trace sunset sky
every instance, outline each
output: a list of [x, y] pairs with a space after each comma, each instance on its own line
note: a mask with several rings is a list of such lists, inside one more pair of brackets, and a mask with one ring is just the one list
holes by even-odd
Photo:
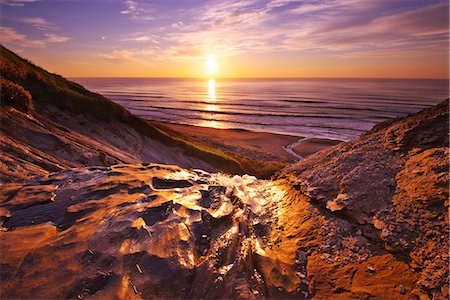
[[154, 1], [132, 0], [1, 0], [1, 18], [0, 37], [2, 44], [50, 71], [69, 77], [108, 77], [112, 76], [135, 77], [206, 77], [204, 65], [213, 56], [217, 66], [216, 77], [379, 77], [448, 78], [448, 0], [280, 0], [208, 1], [188, 0], [176, 1], [166, 0]]

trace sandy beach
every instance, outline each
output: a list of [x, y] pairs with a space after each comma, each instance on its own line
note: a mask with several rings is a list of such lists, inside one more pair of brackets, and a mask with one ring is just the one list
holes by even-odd
[[[340, 143], [342, 141], [315, 138], [305, 139], [305, 137], [297, 136], [276, 134], [264, 132], [256, 132], [239, 129], [222, 129], [154, 121], [149, 121], [152, 125], [176, 135], [182, 136], [194, 142], [203, 144], [222, 151], [229, 154], [237, 154], [264, 161], [272, 161], [285, 163], [300, 160], [298, 156], [305, 157], [319, 151]], [[295, 155], [286, 150], [291, 144]]]

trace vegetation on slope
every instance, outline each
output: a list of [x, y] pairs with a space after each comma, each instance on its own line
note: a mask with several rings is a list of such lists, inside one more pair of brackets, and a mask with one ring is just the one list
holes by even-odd
[[19, 85], [11, 81], [1, 78], [0, 79], [0, 85], [1, 93], [0, 97], [1, 108], [12, 107], [24, 112], [30, 112], [32, 109], [31, 95]]

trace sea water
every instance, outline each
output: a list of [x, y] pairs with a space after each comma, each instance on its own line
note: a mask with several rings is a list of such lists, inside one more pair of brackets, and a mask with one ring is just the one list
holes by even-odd
[[438, 103], [449, 96], [449, 80], [431, 79], [311, 79], [200, 79], [148, 78], [74, 78], [74, 80], [89, 89], [101, 94], [125, 107], [133, 113], [144, 118], [148, 119], [219, 128], [235, 128], [300, 136], [349, 140], [372, 128], [374, 124], [393, 118], [402, 117]]

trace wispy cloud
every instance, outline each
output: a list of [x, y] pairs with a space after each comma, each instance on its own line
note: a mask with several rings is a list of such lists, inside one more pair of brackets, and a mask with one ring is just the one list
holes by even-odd
[[124, 50], [120, 51], [114, 51], [110, 53], [101, 53], [97, 55], [100, 58], [106, 61], [113, 63], [119, 63], [126, 62], [132, 60], [132, 59], [134, 52], [129, 50]]
[[65, 42], [70, 40], [71, 38], [68, 37], [55, 34], [44, 34], [45, 37], [47, 37], [43, 40], [47, 43], [60, 43]]
[[[447, 1], [431, 2], [411, 0], [410, 7], [395, 8], [395, 1], [382, 0], [370, 3], [360, 0], [301, 1], [289, 0], [275, 0], [267, 2], [256, 0], [248, 0], [236, 2], [220, 1], [190, 12], [192, 23], [187, 21], [172, 23], [164, 34], [167, 41], [161, 48], [160, 54], [168, 59], [194, 59], [208, 52], [212, 52], [219, 56], [230, 56], [251, 53], [314, 50], [327, 51], [331, 55], [350, 58], [349, 54], [379, 57], [382, 52], [384, 56], [390, 55], [390, 57], [438, 54], [448, 51], [448, 5]], [[181, 23], [183, 26], [172, 25]]]
[[58, 28], [56, 25], [43, 18], [37, 17], [30, 17], [26, 18], [19, 18], [15, 20], [23, 23], [28, 24], [42, 31], [48, 31], [57, 30]]
[[133, 34], [132, 36], [125, 38], [121, 39], [121, 41], [129, 42], [146, 43], [160, 44], [159, 37], [156, 35], [148, 33], [136, 33], [138, 34]]
[[0, 27], [0, 42], [5, 43], [12, 44], [20, 47], [29, 48], [45, 48], [48, 44], [57, 43], [61, 43], [70, 40], [69, 37], [53, 34], [44, 34], [44, 37], [40, 39], [34, 39], [27, 37], [27, 36], [16, 31], [16, 29], [9, 27]]
[[[162, 66], [167, 63], [168, 68], [179, 65], [181, 71], [198, 64], [192, 60], [203, 60], [207, 54], [213, 54], [220, 60], [231, 62], [243, 62], [242, 67], [254, 66], [257, 70], [259, 58], [265, 62], [260, 69], [291, 67], [288, 63], [293, 60], [292, 69], [301, 69], [300, 64], [311, 63], [319, 57], [318, 64], [328, 62], [337, 66], [356, 64], [359, 57], [369, 64], [392, 65], [410, 62], [420, 70], [428, 60], [435, 65], [447, 65], [449, 29], [448, 24], [448, 0], [243, 0], [213, 0], [209, 1], [193, 0], [172, 1], [116, 0], [87, 1], [83, 0], [57, 0], [71, 5], [52, 5], [54, 0], [0, 0], [3, 25], [0, 39], [22, 47], [45, 47], [49, 45], [69, 41], [68, 32], [77, 39], [76, 47], [67, 51], [82, 56], [94, 57], [103, 62], [129, 63], [129, 66], [149, 63]], [[75, 8], [88, 13], [71, 17]], [[9, 6], [26, 6], [17, 8]], [[230, 64], [229, 71], [233, 71]]]
[[149, 4], [144, 2], [141, 3], [135, 0], [126, 0], [124, 3], [126, 7], [127, 8], [123, 10], [119, 13], [126, 15], [129, 15], [132, 19], [141, 20], [152, 20], [156, 18], [153, 15], [154, 10], [149, 8]]
[[23, 6], [27, 3], [35, 2], [38, 0], [0, 0], [0, 4], [5, 5], [18, 7], [22, 7]]
[[310, 25], [309, 29], [290, 34], [284, 44], [289, 48], [293, 48], [303, 42], [303, 47], [314, 49], [324, 49], [333, 51], [341, 55], [344, 51], [347, 58], [351, 52], [356, 56], [361, 55], [379, 57], [381, 52], [392, 57], [438, 54], [448, 51], [448, 4], [441, 3], [384, 16], [375, 16], [363, 23], [359, 18], [349, 17], [343, 22], [336, 21], [336, 18], [331, 18], [325, 22], [320, 22]]

